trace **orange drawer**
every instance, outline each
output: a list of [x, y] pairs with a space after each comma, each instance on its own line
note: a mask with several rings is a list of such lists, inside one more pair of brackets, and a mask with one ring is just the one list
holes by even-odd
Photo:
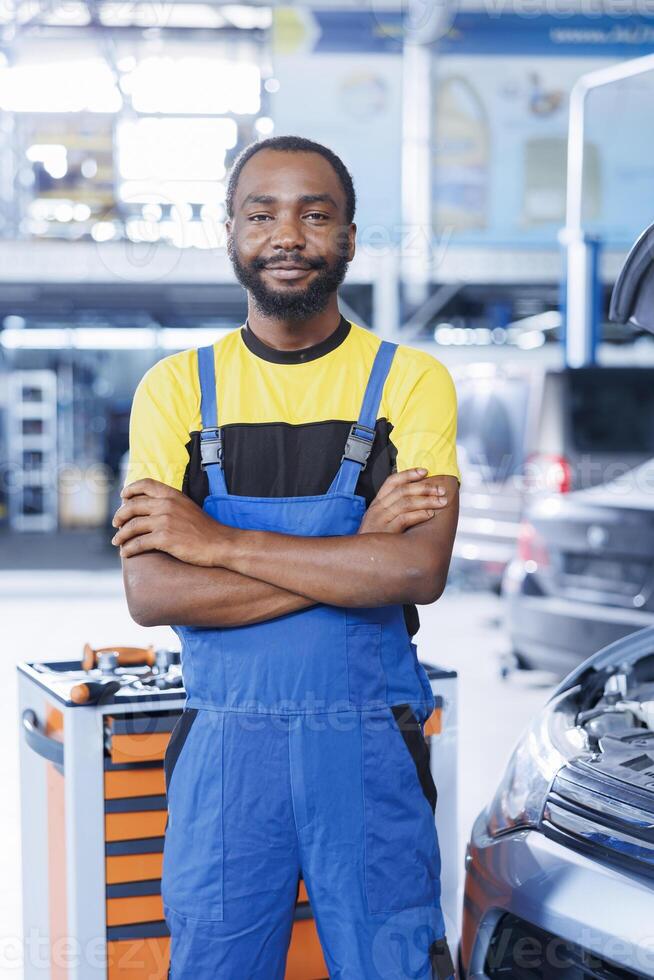
[[425, 737], [427, 737], [441, 733], [442, 729], [442, 709], [436, 707], [425, 723], [424, 732]]
[[107, 980], [166, 980], [169, 960], [169, 938], [147, 938], [107, 941]]
[[294, 923], [288, 955], [285, 980], [317, 980], [328, 977], [328, 972], [324, 959], [315, 924], [313, 920], [302, 920]]
[[160, 895], [149, 895], [147, 896], [136, 896], [106, 899], [107, 913], [107, 927], [164, 920], [162, 900]]
[[149, 769], [136, 768], [132, 770], [104, 771], [104, 789], [105, 799], [114, 799], [154, 795], [165, 795], [165, 777], [163, 768]]
[[299, 903], [305, 902], [309, 902], [309, 898], [306, 889], [305, 883], [302, 878], [299, 883], [299, 891], [297, 901]]
[[142, 811], [123, 813], [111, 813], [105, 814], [105, 838], [107, 842], [126, 840], [130, 840], [153, 837], [160, 837], [164, 835], [167, 816], [167, 811], [163, 810]]
[[144, 881], [160, 879], [162, 872], [163, 854], [161, 852], [130, 855], [110, 856], [106, 858], [106, 883], [110, 885], [139, 881]]
[[112, 735], [110, 751], [111, 759], [114, 764], [134, 763], [149, 761], [163, 760], [168, 742], [170, 738], [170, 732], [155, 732], [143, 734], [126, 734]]

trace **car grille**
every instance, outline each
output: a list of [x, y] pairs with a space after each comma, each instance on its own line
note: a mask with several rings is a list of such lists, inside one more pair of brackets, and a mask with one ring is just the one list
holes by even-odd
[[496, 925], [488, 950], [483, 974], [492, 980], [592, 980], [646, 980], [647, 975], [636, 972], [616, 964], [593, 952], [540, 928], [508, 912], [500, 918]]
[[654, 794], [633, 788], [623, 781], [606, 777], [599, 778], [584, 770], [582, 763], [565, 767], [555, 778], [543, 812], [542, 829], [547, 835], [564, 841], [568, 845], [595, 856], [625, 865], [642, 873], [654, 874]]

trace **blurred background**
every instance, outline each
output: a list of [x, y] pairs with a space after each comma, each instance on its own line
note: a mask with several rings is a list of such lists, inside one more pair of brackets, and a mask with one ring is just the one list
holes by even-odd
[[[171, 631], [138, 628], [127, 615], [110, 525], [126, 465], [130, 404], [138, 380], [153, 363], [172, 352], [210, 342], [245, 322], [246, 301], [225, 254], [225, 186], [230, 164], [245, 144], [270, 135], [297, 134], [325, 143], [344, 159], [358, 190], [358, 251], [339, 296], [344, 316], [386, 338], [428, 349], [452, 371], [458, 391], [461, 517], [447, 594], [421, 616], [420, 657], [459, 673], [459, 849], [461, 856], [473, 818], [492, 793], [511, 746], [558, 679], [606, 643], [654, 622], [654, 560], [650, 537], [654, 444], [654, 341], [636, 327], [608, 322], [610, 292], [631, 243], [654, 218], [654, 69], [623, 78], [611, 69], [654, 53], [654, 11], [622, 0], [489, 3], [380, 0], [284, 4], [94, 0], [8, 0], [0, 4], [0, 615], [4, 784], [11, 786], [2, 815], [4, 843], [17, 840], [19, 811], [15, 663], [79, 658], [83, 644], [176, 644]], [[0, 855], [0, 974], [21, 975], [20, 869], [17, 846], [3, 846]], [[585, 89], [583, 130], [569, 126], [580, 78], [601, 79]], [[583, 161], [568, 156], [569, 136], [584, 148]], [[579, 182], [578, 210], [568, 196]]]

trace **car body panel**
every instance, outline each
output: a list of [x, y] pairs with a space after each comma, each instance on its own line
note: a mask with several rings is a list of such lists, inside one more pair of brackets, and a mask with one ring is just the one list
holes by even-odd
[[[460, 955], [464, 977], [481, 978], [513, 975], [497, 969], [491, 958], [513, 915], [535, 933], [539, 930], [555, 943], [566, 942], [603, 961], [596, 971], [573, 972], [574, 977], [654, 977], [654, 630], [654, 625], [608, 645], [566, 676], [549, 697], [543, 713], [563, 710], [564, 728], [571, 725], [576, 737], [566, 742], [565, 758], [557, 748], [557, 760], [529, 819], [530, 827], [497, 822], [496, 804], [504, 799], [504, 790], [476, 819], [466, 854], [466, 874]], [[541, 734], [539, 747], [522, 738], [520, 743], [531, 747], [523, 765], [549, 751]], [[530, 739], [548, 726], [528, 729]], [[524, 792], [522, 775], [517, 782]]]
[[579, 944], [628, 969], [654, 977], [654, 891], [651, 878], [626, 873], [571, 849], [534, 830], [524, 830], [493, 840], [486, 834], [485, 817], [482, 813], [474, 824], [467, 862], [461, 945], [461, 959], [467, 979], [487, 977], [484, 968], [491, 936], [503, 912], [513, 912], [527, 921], [571, 942]]
[[535, 587], [528, 584], [530, 573], [525, 571], [523, 563], [517, 561], [508, 566], [503, 585], [503, 593], [505, 600], [505, 614], [513, 650], [518, 653], [525, 666], [548, 670], [562, 676], [577, 664], [586, 660], [598, 650], [613, 642], [654, 624], [654, 613], [642, 610], [617, 608], [554, 596], [527, 594]]

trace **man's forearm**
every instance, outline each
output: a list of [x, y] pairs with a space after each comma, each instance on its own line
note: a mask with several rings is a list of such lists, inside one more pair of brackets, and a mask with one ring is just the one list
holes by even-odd
[[449, 558], [443, 560], [409, 531], [401, 535], [379, 533], [317, 538], [284, 535], [270, 532], [238, 530], [217, 541], [216, 563], [235, 572], [264, 581], [293, 593], [301, 594], [316, 602], [345, 607], [379, 606], [412, 602], [425, 603], [433, 601], [440, 592], [439, 573], [443, 564], [446, 572]]
[[[418, 522], [399, 533], [388, 533], [387, 521], [374, 512], [385, 513], [374, 500], [364, 517], [359, 534], [324, 537], [299, 536], [233, 528], [211, 518], [179, 491], [153, 480], [136, 481], [123, 490], [125, 501], [114, 517], [114, 526], [119, 528], [112, 540], [124, 560], [164, 553], [184, 565], [197, 566], [197, 573], [185, 569], [182, 577], [172, 578], [162, 599], [153, 594], [160, 584], [154, 575], [151, 588], [136, 587], [133, 594], [147, 601], [144, 620], [196, 625], [235, 625], [270, 618], [316, 603], [357, 608], [409, 603], [431, 603], [440, 596], [445, 585], [458, 517], [458, 483], [455, 476], [435, 476], [454, 496], [439, 510], [426, 498], [420, 502]], [[229, 571], [275, 588], [287, 595], [268, 591], [240, 593], [237, 579], [207, 573], [213, 569]], [[212, 601], [218, 602], [230, 621], [218, 620], [209, 613]], [[203, 605], [179, 596], [197, 589], [208, 605]], [[248, 613], [255, 598], [261, 603], [254, 617]], [[157, 620], [148, 612], [154, 602]], [[163, 619], [158, 602], [166, 602]], [[211, 581], [217, 591], [207, 590]], [[308, 600], [303, 606], [298, 595]]]
[[142, 626], [167, 625], [185, 625], [201, 627], [230, 627], [254, 624], [309, 607], [315, 601], [259, 580], [250, 578], [224, 568], [209, 568], [188, 564], [162, 552], [151, 552], [123, 559], [123, 577], [130, 614]]

